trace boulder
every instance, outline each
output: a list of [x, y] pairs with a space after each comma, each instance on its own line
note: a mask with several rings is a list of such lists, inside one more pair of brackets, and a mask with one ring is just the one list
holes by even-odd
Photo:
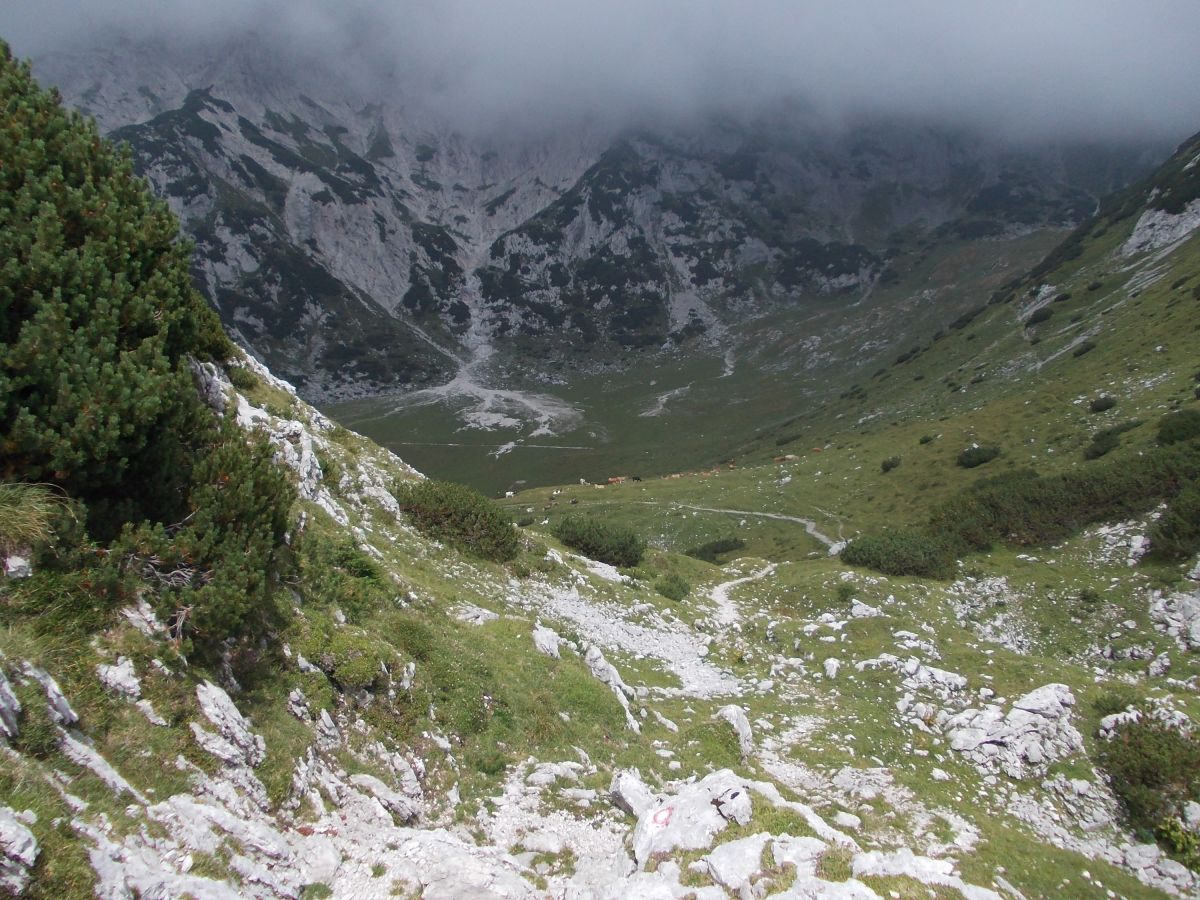
[[421, 811], [420, 807], [407, 797], [389, 787], [379, 779], [367, 774], [354, 774], [349, 777], [350, 783], [362, 789], [377, 800], [392, 814], [402, 822], [407, 823], [418, 819]]
[[116, 665], [99, 664], [96, 668], [97, 675], [101, 683], [107, 691], [135, 700], [139, 699], [141, 695], [141, 687], [132, 662], [128, 657], [120, 656]]
[[29, 872], [34, 866], [40, 851], [36, 838], [10, 807], [0, 806], [0, 888], [14, 896], [20, 895], [29, 883]]
[[699, 850], [708, 848], [718, 833], [725, 829], [730, 819], [725, 816], [743, 815], [748, 798], [739, 804], [739, 797], [748, 794], [748, 788], [731, 770], [725, 769], [710, 774], [699, 781], [684, 785], [673, 795], [658, 797], [654, 804], [642, 810], [633, 834], [634, 857], [640, 870], [656, 854], [677, 850]]
[[22, 708], [2, 668], [0, 668], [0, 735], [9, 741], [15, 740], [19, 734], [19, 721]]
[[535, 648], [540, 652], [555, 659], [560, 659], [559, 645], [562, 639], [556, 632], [549, 628], [536, 624], [533, 630], [533, 640]]
[[732, 704], [721, 708], [714, 714], [714, 718], [727, 722], [734, 731], [738, 739], [741, 753], [743, 757], [748, 757], [753, 752], [754, 746], [751, 725], [743, 709]]
[[609, 790], [610, 799], [615, 806], [632, 816], [639, 817], [655, 803], [655, 796], [645, 784], [636, 770], [622, 770], [614, 773]]
[[203, 714], [217, 730], [216, 735], [195, 723], [191, 723], [192, 732], [200, 746], [214, 756], [231, 765], [247, 765], [253, 767], [259, 765], [265, 757], [265, 745], [261, 737], [251, 732], [247, 720], [243, 717], [225, 691], [213, 683], [206, 681], [198, 686], [196, 693]]
[[4, 556], [3, 570], [6, 577], [16, 579], [29, 578], [33, 572], [31, 562], [27, 551], [9, 554]]

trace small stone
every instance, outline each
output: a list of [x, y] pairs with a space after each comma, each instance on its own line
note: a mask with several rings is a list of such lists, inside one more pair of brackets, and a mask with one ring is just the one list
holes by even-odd
[[101, 664], [96, 667], [97, 675], [102, 685], [111, 693], [122, 695], [129, 699], [138, 700], [141, 695], [141, 687], [132, 662], [128, 657], [120, 656], [116, 665], [109, 665]]
[[839, 811], [834, 817], [834, 821], [839, 827], [855, 831], [860, 830], [862, 823], [861, 818], [855, 815], [845, 811]]

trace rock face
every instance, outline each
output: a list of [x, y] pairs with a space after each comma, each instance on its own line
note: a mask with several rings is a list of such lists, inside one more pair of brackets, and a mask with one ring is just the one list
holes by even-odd
[[22, 708], [2, 667], [0, 667], [0, 736], [9, 741], [15, 740], [19, 733], [19, 721]]
[[1051, 762], [1083, 751], [1082, 735], [1071, 725], [1069, 710], [1075, 703], [1074, 697], [1064, 684], [1048, 684], [1029, 693], [1015, 701], [1008, 712], [993, 704], [977, 709], [970, 708], [948, 719], [942, 727], [953, 749], [962, 753], [978, 767], [987, 771], [999, 770], [1016, 779], [1043, 772]]
[[1162, 631], [1176, 640], [1183, 649], [1200, 649], [1200, 588], [1190, 591], [1186, 591], [1169, 594], [1156, 593], [1151, 601], [1150, 610], [1151, 618]]
[[838, 132], [796, 123], [793, 108], [776, 109], [752, 126], [728, 120], [634, 135], [578, 124], [526, 139], [465, 135], [441, 114], [436, 101], [386, 78], [368, 93], [359, 80], [247, 38], [225, 46], [113, 46], [41, 59], [36, 72], [133, 149], [137, 163], [197, 243], [200, 286], [242, 339], [312, 399], [421, 385], [452, 373], [455, 357], [485, 346], [505, 353], [515, 337], [567, 365], [601, 365], [616, 351], [662, 352], [686, 344], [709, 344], [720, 356], [727, 329], [798, 299], [868, 291], [889, 270], [888, 237], [899, 228], [946, 229], [972, 240], [1074, 222], [1092, 210], [1093, 198], [1138, 171], [1133, 152], [1090, 150], [1090, 165], [1066, 165], [1066, 150], [1029, 151], [914, 124], [866, 121]]
[[249, 724], [237, 709], [225, 691], [211, 682], [205, 682], [197, 687], [196, 695], [205, 716], [217, 730], [216, 735], [194, 722], [190, 725], [200, 747], [230, 765], [258, 766], [265, 756], [265, 746], [262, 738], [250, 731]]
[[30, 870], [35, 864], [40, 851], [39, 846], [34, 836], [11, 808], [0, 805], [0, 888], [17, 895], [21, 894], [28, 883]]
[[633, 835], [634, 856], [639, 868], [643, 868], [654, 854], [678, 850], [701, 849], [710, 846], [714, 838], [731, 821], [748, 820], [749, 787], [730, 770], [720, 770], [693, 784], [683, 787], [674, 796], [658, 798], [655, 804], [642, 811]]
[[116, 665], [110, 665], [102, 664], [97, 667], [97, 675], [102, 684], [109, 691], [136, 700], [141, 697], [141, 686], [131, 660], [126, 657], [120, 657]]

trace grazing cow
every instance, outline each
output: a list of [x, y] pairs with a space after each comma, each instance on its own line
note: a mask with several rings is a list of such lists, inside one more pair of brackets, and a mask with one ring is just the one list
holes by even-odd
[[642, 482], [642, 478], [639, 476], [635, 475], [630, 479], [634, 482], [638, 483]]
[[513, 491], [506, 491], [504, 495], [506, 499], [509, 498], [513, 498], [515, 495]]

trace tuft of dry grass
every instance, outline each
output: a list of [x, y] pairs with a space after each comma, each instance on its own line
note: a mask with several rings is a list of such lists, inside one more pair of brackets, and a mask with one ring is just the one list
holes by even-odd
[[65, 501], [59, 490], [50, 485], [19, 482], [0, 483], [0, 552], [8, 553], [46, 541], [51, 535], [51, 520], [56, 509]]

